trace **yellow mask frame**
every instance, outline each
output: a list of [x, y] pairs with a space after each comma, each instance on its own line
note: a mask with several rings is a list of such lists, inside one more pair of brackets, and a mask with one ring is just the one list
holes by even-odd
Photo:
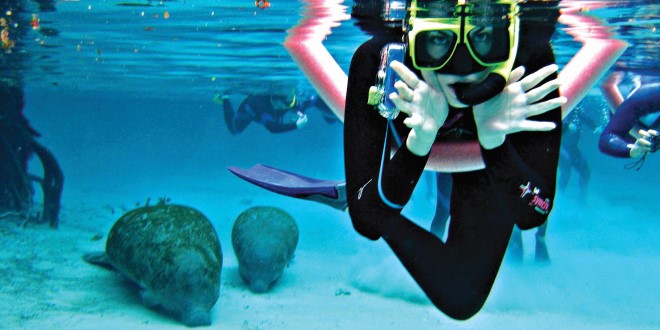
[[[440, 70], [450, 62], [456, 50], [460, 44], [465, 44], [471, 56], [476, 62], [485, 67], [495, 67], [493, 71], [507, 80], [512, 68], [517, 54], [519, 34], [519, 9], [517, 1], [513, 0], [487, 1], [471, 1], [467, 0], [459, 1], [454, 6], [450, 6], [448, 1], [439, 1], [433, 2], [428, 6], [418, 6], [418, 0], [413, 0], [410, 9], [410, 14], [407, 24], [407, 39], [409, 51], [414, 67], [420, 70]], [[494, 24], [507, 24], [508, 44], [508, 56], [494, 59], [490, 59], [478, 51], [471, 33], [480, 33], [486, 26]], [[435, 32], [439, 35], [454, 37], [446, 52], [436, 63], [431, 64], [420, 61], [420, 54], [417, 48], [419, 42], [418, 38]], [[500, 10], [500, 18], [491, 9], [495, 6]]]

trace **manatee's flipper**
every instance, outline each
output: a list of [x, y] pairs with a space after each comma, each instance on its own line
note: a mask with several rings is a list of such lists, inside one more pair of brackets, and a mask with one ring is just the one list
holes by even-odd
[[273, 192], [287, 196], [319, 202], [340, 210], [345, 210], [347, 207], [346, 186], [344, 181], [321, 180], [308, 177], [267, 166], [262, 164], [258, 164], [249, 169], [243, 169], [233, 166], [228, 168], [232, 173], [245, 180], [258, 186]]
[[83, 255], [83, 259], [87, 262], [91, 264], [97, 265], [112, 271], [117, 271], [117, 269], [113, 266], [105, 252], [94, 252], [90, 253], [87, 253]]

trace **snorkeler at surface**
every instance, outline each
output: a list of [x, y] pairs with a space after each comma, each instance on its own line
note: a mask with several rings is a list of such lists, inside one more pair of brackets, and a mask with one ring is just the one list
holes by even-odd
[[227, 95], [217, 96], [217, 101], [222, 103], [224, 112], [225, 121], [228, 128], [232, 135], [238, 134], [245, 130], [251, 122], [256, 122], [262, 124], [267, 130], [273, 133], [280, 133], [287, 132], [304, 127], [308, 123], [308, 118], [304, 111], [311, 107], [315, 107], [319, 109], [327, 122], [332, 123], [337, 119], [330, 118], [331, 112], [325, 104], [318, 97], [314, 96], [308, 97], [301, 101], [294, 93], [288, 95], [268, 94], [248, 95], [235, 111]]
[[[344, 143], [345, 153], [346, 187], [350, 215], [356, 230], [369, 239], [383, 238], [433, 303], [446, 314], [457, 319], [467, 319], [477, 313], [486, 301], [498, 271], [514, 225], [526, 230], [545, 223], [552, 207], [561, 134], [561, 106], [566, 100], [558, 96], [553, 53], [547, 39], [527, 51], [515, 65], [525, 64], [526, 68], [511, 69], [518, 46], [518, 3], [512, 1], [424, 1], [412, 1], [405, 28], [405, 38], [408, 55], [404, 63], [394, 62], [391, 66], [401, 79], [395, 84], [396, 92], [388, 96], [404, 115], [391, 121], [381, 116], [367, 100], [379, 66], [381, 50], [387, 43], [401, 41], [383, 36], [375, 36], [356, 51], [350, 67], [346, 103]], [[452, 174], [450, 209], [451, 219], [446, 243], [400, 214], [407, 203], [424, 169], [432, 145], [438, 139], [445, 139], [449, 129], [453, 138], [478, 139], [486, 167], [482, 170]], [[402, 144], [390, 159], [391, 136], [401, 136]], [[451, 121], [452, 127], [442, 126]]]
[[605, 84], [601, 87], [610, 103], [616, 110], [601, 135], [599, 141], [599, 149], [605, 154], [619, 158], [639, 158], [644, 159], [648, 153], [653, 153], [660, 149], [660, 79], [656, 76], [641, 76], [641, 85], [633, 90], [624, 101], [619, 95], [617, 74], [614, 74], [607, 79]]

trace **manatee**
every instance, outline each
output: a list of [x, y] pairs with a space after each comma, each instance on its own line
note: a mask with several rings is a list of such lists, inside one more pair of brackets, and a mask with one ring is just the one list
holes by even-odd
[[281, 276], [284, 269], [292, 258], [298, 241], [299, 235], [297, 224], [289, 214], [279, 208], [259, 206], [247, 209], [238, 216], [233, 226], [232, 233], [232, 244], [238, 263], [239, 274], [253, 292], [258, 293], [266, 292]]
[[86, 254], [85, 261], [115, 269], [137, 284], [141, 289], [140, 295], [144, 304], [151, 308], [160, 307], [169, 312], [187, 326], [211, 325], [210, 311], [219, 297], [220, 282], [223, 257], [219, 240], [216, 231], [208, 219], [198, 211], [185, 206], [159, 204], [161, 205], [142, 207], [129, 211], [118, 219], [111, 229], [107, 237], [105, 253], [99, 254]]

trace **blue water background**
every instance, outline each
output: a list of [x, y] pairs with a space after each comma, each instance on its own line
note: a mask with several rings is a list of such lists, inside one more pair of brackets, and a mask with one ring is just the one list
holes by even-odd
[[[212, 100], [217, 93], [228, 92], [237, 106], [244, 93], [288, 89], [291, 85], [312, 93], [312, 89], [282, 46], [287, 30], [299, 21], [303, 4], [290, 0], [273, 0], [270, 9], [256, 10], [252, 1], [204, 1], [154, 2], [152, 7], [116, 6], [121, 1], [58, 1], [56, 13], [40, 13], [41, 25], [59, 29], [59, 35], [47, 37], [35, 33], [25, 47], [31, 55], [28, 69], [24, 72], [27, 101], [26, 114], [35, 128], [43, 134], [40, 141], [54, 152], [65, 172], [64, 212], [70, 216], [76, 206], [85, 201], [127, 207], [166, 195], [177, 203], [190, 205], [204, 211], [216, 224], [225, 247], [229, 247], [228, 231], [237, 213], [253, 204], [275, 204], [297, 216], [303, 232], [299, 249], [341, 249], [332, 234], [354, 235], [346, 214], [318, 205], [317, 218], [302, 218], [310, 203], [276, 196], [235, 178], [225, 168], [231, 165], [245, 167], [263, 163], [322, 179], [343, 179], [342, 124], [328, 125], [317, 112], [311, 112], [307, 128], [275, 136], [254, 123], [241, 135], [231, 136], [225, 126], [221, 107]], [[548, 232], [548, 243], [557, 273], [564, 274], [542, 292], [534, 291], [537, 270], [504, 268], [485, 311], [532, 314], [549, 309], [620, 324], [658, 328], [660, 277], [659, 232], [660, 162], [657, 154], [650, 155], [640, 172], [622, 169], [629, 161], [602, 156], [596, 148], [597, 135], [585, 133], [580, 145], [593, 171], [587, 200], [580, 199], [575, 172], [569, 190], [558, 193]], [[621, 60], [637, 70], [658, 72], [658, 5], [639, 1], [619, 1], [617, 8], [596, 10], [592, 14], [604, 19], [614, 28], [626, 25], [626, 34], [619, 36], [631, 44]], [[324, 44], [346, 71], [353, 51], [367, 37], [348, 20], [334, 29]], [[559, 66], [563, 66], [580, 45], [560, 29], [554, 39]], [[411, 214], [429, 220], [433, 205], [423, 200], [427, 188], [423, 183]], [[604, 106], [596, 89], [589, 94], [589, 106]], [[93, 228], [95, 219], [79, 219], [63, 217], [62, 227], [81, 220]], [[593, 266], [585, 276], [580, 265], [586, 262]], [[109, 215], [98, 227], [106, 228], [114, 216]], [[345, 254], [355, 253], [352, 247]]]

